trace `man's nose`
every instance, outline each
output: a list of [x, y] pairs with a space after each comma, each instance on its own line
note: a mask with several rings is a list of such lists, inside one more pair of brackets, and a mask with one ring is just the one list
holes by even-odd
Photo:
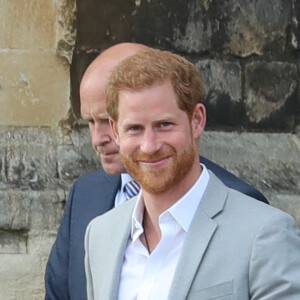
[[151, 155], [155, 153], [159, 150], [161, 146], [161, 142], [156, 132], [152, 129], [145, 129], [142, 139], [140, 147], [141, 151], [146, 154]]
[[110, 125], [102, 124], [99, 122], [95, 122], [93, 127], [91, 131], [92, 138], [92, 142], [94, 146], [102, 146], [107, 143], [111, 141], [111, 130], [109, 126]]

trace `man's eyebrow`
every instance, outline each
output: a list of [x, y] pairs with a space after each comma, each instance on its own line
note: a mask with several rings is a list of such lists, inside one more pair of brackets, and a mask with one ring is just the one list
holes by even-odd
[[128, 120], [129, 121], [125, 121], [122, 125], [122, 127], [127, 129], [133, 126], [141, 126], [139, 122]]
[[110, 117], [108, 113], [102, 113], [97, 115], [93, 114], [95, 115], [89, 115], [82, 113], [81, 112], [81, 116], [83, 119], [87, 119], [87, 120], [92, 118], [96, 116], [96, 118], [101, 119], [109, 119]]
[[168, 114], [167, 114], [163, 116], [162, 116], [156, 120], [155, 119], [155, 123], [157, 123], [167, 121], [172, 121], [176, 120], [176, 117], [172, 115]]

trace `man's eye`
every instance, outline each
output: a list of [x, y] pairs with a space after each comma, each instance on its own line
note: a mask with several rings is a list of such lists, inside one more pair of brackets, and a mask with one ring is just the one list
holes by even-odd
[[173, 124], [170, 122], [162, 122], [161, 124], [160, 122], [160, 127], [163, 128], [165, 128], [170, 126]]
[[128, 129], [131, 131], [138, 131], [142, 128], [140, 126], [136, 125], [134, 126], [132, 126]]
[[141, 126], [137, 125], [130, 125], [125, 127], [124, 128], [124, 132], [131, 133], [136, 133], [140, 131], [141, 130]]

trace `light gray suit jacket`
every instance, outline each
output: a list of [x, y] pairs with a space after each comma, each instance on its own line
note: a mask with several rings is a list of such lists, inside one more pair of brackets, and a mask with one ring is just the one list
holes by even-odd
[[[208, 186], [189, 229], [174, 276], [169, 294], [168, 300], [198, 299], [239, 300], [300, 300], [300, 231], [294, 219], [289, 215], [277, 209], [255, 200], [225, 186], [211, 173]], [[118, 289], [124, 254], [130, 237], [131, 217], [136, 198], [128, 202], [99, 217], [92, 220], [87, 229], [85, 237], [85, 267], [87, 282], [88, 299], [103, 300], [116, 300], [118, 296]]]

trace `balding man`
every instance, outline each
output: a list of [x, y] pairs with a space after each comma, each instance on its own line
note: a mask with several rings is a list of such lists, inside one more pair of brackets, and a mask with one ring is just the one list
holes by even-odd
[[[114, 46], [104, 51], [93, 61], [84, 74], [80, 87], [81, 109], [82, 117], [88, 121], [91, 134], [93, 148], [100, 158], [104, 170], [98, 170], [79, 179], [75, 183], [70, 193], [61, 225], [50, 255], [45, 276], [46, 293], [45, 300], [60, 300], [64, 299], [81, 300], [86, 300], [86, 283], [84, 269], [84, 236], [86, 228], [91, 219], [106, 212], [112, 208], [125, 202], [128, 197], [126, 188], [132, 179], [126, 172], [119, 157], [119, 148], [115, 143], [113, 135], [108, 122], [109, 117], [106, 108], [105, 87], [113, 68], [126, 58], [145, 48], [143, 44], [123, 43]], [[212, 171], [228, 186], [262, 201], [268, 202], [261, 193], [222, 168], [201, 156], [201, 161]]]

